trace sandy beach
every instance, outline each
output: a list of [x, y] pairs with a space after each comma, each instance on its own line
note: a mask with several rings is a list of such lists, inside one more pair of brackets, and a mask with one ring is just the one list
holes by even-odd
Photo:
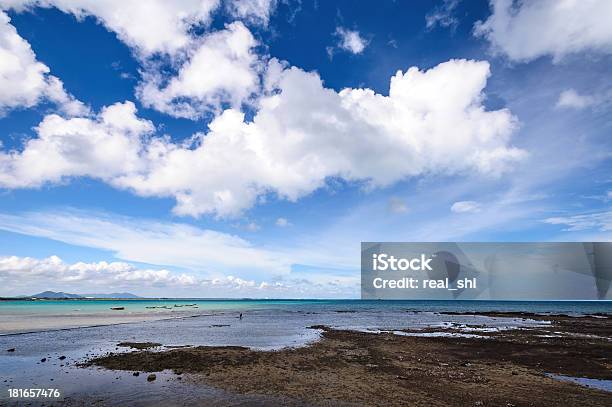
[[[177, 378], [204, 386], [212, 386], [240, 394], [280, 397], [286, 405], [460, 405], [545, 406], [552, 405], [607, 406], [612, 399], [610, 385], [612, 378], [612, 325], [608, 316], [548, 316], [520, 313], [486, 313], [482, 316], [501, 318], [528, 318], [550, 323], [527, 329], [497, 330], [475, 325], [411, 330], [362, 332], [330, 329], [324, 326], [312, 326], [323, 331], [321, 340], [308, 346], [271, 351], [259, 351], [237, 346], [208, 347], [204, 346], [160, 350], [148, 349], [93, 358], [85, 362], [83, 366], [98, 366], [104, 369], [138, 372], [145, 377], [154, 372], [169, 371]], [[590, 387], [577, 384], [563, 377], [593, 379]], [[608, 387], [607, 391], [593, 388], [593, 384]]]

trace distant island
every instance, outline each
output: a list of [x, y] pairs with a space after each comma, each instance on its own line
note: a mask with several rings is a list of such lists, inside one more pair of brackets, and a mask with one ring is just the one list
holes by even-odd
[[29, 298], [54, 299], [79, 299], [98, 298], [102, 298], [106, 299], [110, 298], [125, 299], [131, 299], [142, 298], [138, 296], [130, 293], [119, 293], [97, 294], [76, 294], [61, 292], [47, 291], [39, 293], [29, 296]]

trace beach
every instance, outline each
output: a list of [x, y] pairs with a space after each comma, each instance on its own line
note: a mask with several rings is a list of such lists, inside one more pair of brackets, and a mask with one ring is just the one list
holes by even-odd
[[199, 314], [124, 324], [54, 330], [0, 336], [0, 377], [4, 388], [0, 402], [17, 405], [25, 400], [8, 399], [8, 389], [19, 387], [53, 387], [61, 390], [61, 397], [44, 400], [46, 405], [369, 405], [608, 405], [612, 395], [612, 327], [608, 303], [500, 304], [397, 302], [322, 301], [318, 302], [276, 302], [242, 303], [242, 307], [215, 303]]
[[295, 404], [306, 403], [314, 405], [459, 405], [569, 405], [582, 406], [609, 405], [612, 395], [607, 392], [552, 379], [547, 373], [566, 377], [585, 376], [607, 380], [612, 379], [610, 368], [612, 349], [609, 339], [612, 330], [608, 319], [553, 317], [553, 324], [528, 331], [478, 331], [478, 327], [470, 327], [479, 335], [469, 336], [406, 336], [402, 335], [433, 333], [462, 334], [466, 329], [454, 329], [369, 333], [312, 327], [323, 330], [323, 340], [310, 346], [280, 351], [253, 351], [243, 347], [201, 347], [174, 349], [160, 352], [146, 351], [107, 356], [90, 360], [88, 364], [115, 370], [154, 372], [170, 370], [177, 374], [192, 373], [189, 379], [242, 394], [259, 394], [288, 397]]

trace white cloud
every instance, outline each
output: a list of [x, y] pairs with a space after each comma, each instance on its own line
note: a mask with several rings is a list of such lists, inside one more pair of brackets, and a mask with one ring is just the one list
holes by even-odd
[[0, 8], [6, 9], [10, 8], [21, 11], [37, 7], [55, 7], [65, 13], [72, 14], [78, 19], [82, 19], [87, 16], [93, 16], [109, 30], [115, 32], [120, 40], [130, 46], [140, 54], [146, 56], [156, 53], [164, 53], [173, 54], [188, 45], [192, 39], [190, 31], [193, 27], [209, 23], [211, 13], [219, 6], [219, 0], [185, 0], [177, 1], [155, 0], [140, 1], [110, 0], [0, 0]]
[[400, 71], [391, 79], [389, 96], [380, 95], [369, 89], [345, 89], [338, 93], [323, 87], [319, 75], [294, 68], [285, 69], [273, 59], [265, 86], [274, 91], [259, 100], [259, 109], [251, 122], [246, 122], [243, 113], [229, 108], [210, 123], [208, 133], [196, 135], [189, 145], [173, 143], [168, 137], [148, 137], [153, 128], [151, 123], [136, 117], [134, 105], [129, 102], [109, 106], [94, 119], [63, 119], [55, 115], [47, 116], [37, 128], [38, 137], [28, 141], [21, 152], [0, 153], [0, 186], [7, 188], [33, 187], [75, 176], [87, 176], [101, 179], [116, 187], [130, 190], [141, 196], [175, 197], [175, 214], [197, 216], [206, 213], [233, 217], [254, 205], [259, 196], [272, 192], [280, 198], [294, 201], [325, 185], [330, 176], [361, 182], [369, 188], [385, 187], [403, 179], [426, 174], [474, 172], [494, 177], [506, 171], [527, 153], [508, 144], [516, 125], [515, 119], [507, 109], [487, 111], [482, 104], [484, 88], [489, 74], [489, 63], [464, 60], [452, 60], [423, 72], [414, 67], [404, 73]]
[[595, 230], [602, 232], [608, 232], [612, 231], [612, 211], [605, 211], [603, 212], [599, 212], [562, 217], [553, 217], [545, 219], [543, 222], [554, 225], [562, 225], [566, 226], [565, 231], [572, 231]]
[[0, 214], [0, 229], [23, 234], [47, 238], [79, 246], [83, 246], [110, 251], [115, 257], [123, 260], [203, 271], [215, 275], [222, 275], [222, 273], [255, 270], [264, 271], [271, 275], [287, 274], [290, 270], [290, 263], [287, 256], [279, 252], [256, 248], [247, 241], [237, 236], [208, 229], [203, 229], [180, 223], [167, 223], [86, 213], [75, 211], [67, 212], [47, 212], [12, 215]]
[[451, 211], [455, 213], [473, 213], [481, 211], [481, 206], [478, 202], [472, 201], [459, 201], [454, 203], [451, 207]]
[[[258, 247], [237, 236], [180, 223], [168, 223], [71, 210], [60, 212], [41, 212], [10, 215], [0, 213], [0, 230], [60, 241], [71, 245], [109, 251], [111, 256], [121, 260], [116, 262], [74, 263], [81, 266], [65, 265], [66, 269], [55, 266], [43, 277], [17, 279], [0, 268], [0, 283], [5, 276], [7, 284], [0, 284], [0, 291], [12, 295], [51, 289], [67, 291], [71, 280], [78, 292], [91, 292], [99, 281], [103, 291], [134, 290], [124, 285], [133, 280], [133, 287], [141, 287], [135, 293], [145, 295], [160, 295], [213, 296], [230, 296], [235, 289], [237, 296], [333, 297], [354, 297], [359, 293], [358, 255], [349, 259], [337, 255], [340, 250], [310, 250], [288, 246], [273, 248]], [[30, 268], [32, 273], [41, 272], [49, 261], [36, 260], [29, 263], [19, 260], [25, 265], [18, 270]], [[300, 272], [291, 269], [293, 263], [314, 267], [321, 271]], [[141, 291], [150, 286], [154, 281], [157, 287], [174, 287], [170, 290]], [[125, 262], [147, 263], [155, 266], [137, 267]], [[75, 272], [84, 269], [81, 279], [74, 278]], [[185, 270], [181, 272], [167, 271], [169, 267]], [[37, 289], [32, 288], [34, 283], [39, 285]]]
[[229, 0], [226, 6], [228, 10], [233, 17], [257, 24], [263, 25], [267, 25], [271, 15], [274, 11], [276, 6], [277, 0]]
[[291, 226], [291, 224], [286, 218], [280, 217], [275, 221], [276, 226], [282, 227], [286, 227]]
[[556, 106], [558, 108], [564, 108], [583, 109], [592, 105], [595, 103], [595, 98], [591, 96], [587, 96], [578, 94], [574, 89], [569, 89], [562, 92], [559, 96]]
[[[294, 68], [269, 71], [276, 72], [275, 87], [281, 92], [260, 99], [260, 108], [252, 122], [245, 122], [243, 114], [233, 110], [227, 110], [210, 124], [210, 130], [192, 150], [164, 144], [155, 149], [155, 160], [151, 159], [148, 173], [123, 176], [118, 182], [142, 195], [173, 194], [178, 203], [175, 211], [179, 214], [215, 213], [222, 216], [236, 214], [252, 206], [259, 195], [273, 191], [281, 198], [296, 200], [324, 185], [327, 178], [336, 176], [353, 181], [364, 181], [371, 187], [384, 187], [404, 178], [434, 172], [448, 172], [475, 171], [495, 175], [503, 172], [526, 153], [506, 145], [515, 127], [515, 120], [507, 110], [485, 111], [480, 102], [488, 73], [488, 63], [469, 61], [451, 61], [425, 72], [412, 68], [405, 74], [400, 72], [391, 79], [390, 97], [379, 95], [368, 89], [346, 89], [338, 93], [323, 87], [319, 76]], [[442, 88], [447, 97], [442, 99], [437, 97]]]
[[148, 67], [144, 73], [144, 80], [137, 89], [137, 94], [144, 105], [174, 116], [196, 119], [208, 110], [218, 110], [222, 102], [228, 102], [237, 109], [252, 94], [258, 90], [260, 65], [259, 58], [252, 49], [258, 44], [248, 29], [241, 22], [234, 22], [222, 30], [206, 35], [199, 45], [195, 45], [177, 75], [169, 80], [153, 67]]
[[177, 295], [217, 297], [247, 296], [262, 297], [303, 297], [356, 296], [358, 286], [355, 279], [325, 279], [319, 282], [298, 278], [280, 278], [258, 281], [229, 275], [211, 278], [198, 277], [190, 273], [173, 272], [166, 269], [140, 268], [126, 262], [85, 262], [67, 263], [57, 256], [51, 256], [40, 259], [28, 257], [8, 256], [0, 256], [0, 295], [33, 294], [38, 291], [53, 290], [82, 294], [90, 292], [106, 292], [129, 291], [138, 295], [160, 296]]
[[[138, 84], [136, 92], [143, 105], [173, 116], [197, 119], [209, 112], [219, 113], [222, 104], [239, 108], [259, 87], [260, 59], [253, 49], [258, 43], [242, 22], [235, 21], [222, 30], [199, 34], [193, 33], [208, 27], [213, 12], [219, 9], [220, 0], [183, 0], [176, 2], [160, 0], [140, 1], [108, 0], [93, 1], [83, 0], [0, 0], [0, 8], [11, 9], [21, 12], [39, 7], [54, 7], [79, 19], [92, 16], [133, 50], [142, 65], [141, 74], [143, 80]], [[248, 22], [266, 25], [276, 5], [276, 0], [259, 0], [255, 1], [229, 0], [224, 3], [231, 16]]]
[[[349, 52], [353, 54], [361, 54], [369, 44], [369, 40], [363, 38], [361, 34], [356, 30], [352, 30], [341, 27], [337, 27], [334, 36], [337, 37], [337, 41], [336, 48]], [[328, 48], [328, 53], [333, 56], [334, 47]]]
[[89, 284], [93, 283], [108, 290], [108, 287], [119, 288], [150, 286], [189, 286], [198, 284], [197, 280], [192, 276], [182, 273], [173, 273], [164, 269], [139, 269], [125, 262], [113, 262], [109, 263], [104, 261], [89, 263], [79, 262], [71, 264], [64, 263], [57, 255], [42, 259], [38, 259], [27, 257], [5, 256], [0, 258], [0, 280], [25, 280], [31, 283], [34, 278], [37, 284], [45, 282], [57, 287], [63, 284], [77, 286], [83, 283]]
[[511, 0], [491, 0], [493, 13], [487, 20], [476, 24], [475, 34], [486, 38], [491, 44], [494, 50], [505, 54], [513, 61], [528, 61], [544, 55], [551, 55], [556, 62], [569, 54], [586, 51], [612, 53], [612, 2], [605, 0], [527, 0], [518, 2]]
[[105, 108], [95, 118], [75, 118], [67, 119], [54, 114], [46, 116], [36, 128], [38, 137], [26, 141], [22, 151], [0, 152], [0, 186], [7, 188], [26, 187], [37, 187], [50, 182], [60, 182], [67, 177], [86, 176], [97, 178], [110, 182], [124, 174], [143, 170], [143, 162], [138, 158], [142, 147], [141, 137], [152, 132], [154, 128], [151, 122], [137, 118], [134, 104], [130, 102], [114, 104]]
[[17, 108], [27, 108], [32, 107], [44, 100], [50, 101], [58, 105], [59, 109], [67, 115], [87, 114], [88, 110], [84, 105], [66, 92], [61, 81], [57, 78], [49, 74], [50, 70], [46, 65], [38, 61], [30, 45], [17, 32], [14, 26], [10, 25], [10, 17], [0, 10], [0, 117], [8, 111]]
[[425, 16], [427, 29], [432, 29], [437, 26], [444, 27], [449, 27], [453, 30], [455, 30], [459, 23], [459, 20], [453, 14], [455, 10], [459, 3], [459, 0], [444, 0], [442, 5], [436, 7], [429, 13]]

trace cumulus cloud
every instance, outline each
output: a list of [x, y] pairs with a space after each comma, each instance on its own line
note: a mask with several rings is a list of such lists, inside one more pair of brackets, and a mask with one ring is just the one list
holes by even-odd
[[481, 206], [478, 202], [474, 201], [459, 201], [454, 203], [451, 207], [451, 211], [455, 213], [473, 213], [481, 211]]
[[37, 282], [46, 281], [57, 286], [63, 283], [95, 282], [98, 286], [109, 287], [121, 287], [151, 285], [169, 286], [186, 285], [197, 285], [197, 280], [193, 277], [186, 274], [173, 273], [164, 269], [139, 269], [125, 262], [113, 262], [109, 263], [104, 261], [89, 263], [79, 262], [71, 264], [64, 263], [57, 255], [42, 259], [37, 259], [28, 257], [6, 256], [0, 258], [0, 280], [19, 279], [29, 279], [36, 278]]
[[561, 93], [557, 102], [556, 107], [560, 108], [583, 109], [592, 105], [595, 103], [595, 98], [591, 96], [581, 95], [573, 89], [569, 89], [562, 92]]
[[49, 74], [50, 70], [46, 65], [38, 61], [28, 42], [23, 39], [17, 32], [14, 26], [10, 24], [10, 17], [0, 10], [0, 116], [15, 108], [27, 108], [32, 107], [44, 100], [54, 102], [64, 114], [71, 115], [87, 114], [88, 110], [84, 105], [66, 92], [62, 82], [57, 78]]
[[612, 53], [612, 2], [605, 0], [529, 0], [517, 2], [512, 0], [491, 0], [492, 14], [486, 21], [477, 23], [475, 27], [475, 34], [488, 40], [495, 51], [504, 53], [513, 61], [528, 61], [544, 55], [551, 55], [556, 62], [569, 54], [585, 51]]
[[214, 214], [218, 216], [234, 216], [249, 208], [264, 194], [273, 193], [280, 198], [294, 201], [325, 185], [330, 176], [360, 182], [369, 189], [385, 187], [403, 179], [426, 174], [474, 172], [494, 177], [506, 171], [527, 153], [509, 145], [510, 139], [517, 121], [507, 109], [487, 111], [482, 104], [483, 92], [489, 73], [489, 63], [466, 60], [452, 60], [425, 71], [413, 67], [392, 77], [388, 97], [367, 89], [344, 89], [340, 93], [324, 87], [318, 75], [294, 67], [286, 68], [273, 59], [265, 81], [269, 94], [259, 100], [258, 110], [252, 121], [246, 121], [243, 113], [234, 109], [226, 110], [211, 122], [207, 133], [196, 135], [188, 145], [175, 143], [166, 137], [151, 137], [152, 124], [136, 116], [134, 105], [128, 102], [107, 107], [95, 118], [77, 118], [66, 120], [55, 115], [47, 116], [37, 128], [38, 137], [27, 142], [22, 151], [0, 153], [0, 186], [7, 188], [33, 187], [75, 176], [87, 176], [101, 179], [118, 188], [127, 189], [141, 196], [175, 197], [177, 204], [173, 211], [180, 215]]
[[336, 47], [328, 47], [327, 50], [331, 58], [336, 48], [354, 54], [361, 54], [369, 44], [369, 40], [365, 39], [357, 30], [352, 30], [341, 27], [337, 27], [334, 35], [337, 39]]
[[172, 1], [158, 0], [136, 1], [114, 0], [0, 0], [0, 7], [4, 9], [10, 8], [20, 12], [37, 7], [55, 7], [65, 13], [72, 14], [78, 19], [82, 19], [88, 16], [92, 16], [109, 30], [115, 32], [118, 38], [143, 56], [147, 56], [156, 53], [164, 53], [173, 54], [188, 45], [192, 39], [190, 32], [191, 28], [208, 23], [212, 12], [219, 6], [219, 0], [190, 0]]
[[[239, 107], [253, 92], [258, 90], [260, 70], [260, 58], [254, 51], [257, 42], [242, 22], [237, 21], [218, 31], [209, 31], [209, 24], [213, 13], [219, 9], [220, 0], [185, 0], [174, 2], [161, 0], [141, 1], [106, 0], [95, 1], [81, 0], [0, 0], [0, 8], [21, 12], [40, 7], [54, 7], [79, 19], [91, 16], [131, 48], [141, 64], [141, 75], [143, 79], [137, 87], [136, 94], [144, 105], [173, 116], [197, 119], [210, 112], [218, 113], [223, 106]], [[229, 0], [224, 3], [230, 15], [248, 22], [266, 25], [276, 5], [276, 0], [259, 0], [253, 1]]]
[[222, 30], [206, 35], [199, 45], [195, 46], [176, 76], [168, 80], [163, 74], [153, 67], [147, 68], [144, 73], [144, 80], [137, 89], [137, 94], [144, 105], [174, 116], [196, 119], [207, 111], [219, 109], [222, 103], [228, 102], [236, 108], [258, 89], [260, 65], [258, 57], [253, 48], [258, 44], [250, 32], [241, 22], [234, 22]]
[[68, 177], [87, 176], [111, 182], [124, 174], [143, 170], [143, 163], [139, 158], [143, 136], [152, 132], [154, 128], [151, 122], [136, 117], [136, 108], [132, 102], [116, 104], [105, 108], [94, 118], [64, 118], [55, 114], [47, 115], [35, 129], [38, 137], [26, 141], [22, 151], [0, 152], [0, 186], [7, 188], [37, 187], [47, 183], [57, 183]]
[[572, 231], [595, 230], [602, 232], [608, 232], [612, 231], [612, 211], [605, 211], [601, 212], [597, 212], [563, 217], [551, 217], [544, 220], [545, 223], [556, 225], [562, 225], [566, 226], [565, 231]]

